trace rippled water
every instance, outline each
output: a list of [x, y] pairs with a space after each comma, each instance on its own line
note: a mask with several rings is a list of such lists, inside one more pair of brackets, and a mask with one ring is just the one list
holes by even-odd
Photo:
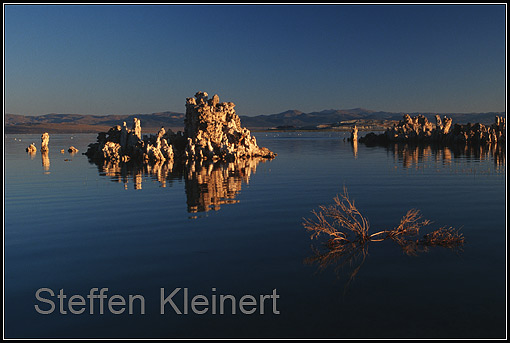
[[[506, 254], [505, 155], [477, 149], [460, 150], [402, 146], [381, 147], [351, 146], [344, 133], [277, 133], [255, 132], [259, 144], [279, 154], [274, 160], [182, 168], [176, 165], [149, 166], [94, 164], [81, 154], [97, 135], [50, 135], [50, 154], [29, 156], [24, 149], [33, 141], [40, 147], [40, 135], [6, 135], [4, 160], [5, 250], [5, 337], [176, 337], [379, 338], [471, 338], [506, 337]], [[462, 252], [438, 247], [411, 257], [390, 242], [373, 242], [354, 279], [348, 282], [355, 265], [341, 268], [333, 261], [322, 270], [316, 263], [306, 263], [321, 242], [312, 240], [302, 224], [321, 205], [329, 205], [344, 186], [374, 230], [395, 227], [408, 209], [418, 208], [424, 217], [433, 221], [432, 227], [459, 227], [466, 240]], [[187, 288], [192, 295], [230, 294], [235, 296], [271, 294], [276, 288], [279, 315], [267, 310], [265, 314], [177, 314], [170, 309], [160, 315], [160, 290], [163, 286], [168, 294], [177, 287]], [[70, 295], [87, 295], [91, 288], [108, 288], [108, 295], [144, 295], [145, 314], [90, 313], [60, 315], [58, 307], [51, 315], [38, 314], [33, 305], [49, 306], [36, 300], [35, 291], [44, 287]], [[79, 154], [60, 153], [72, 145], [80, 150]]]

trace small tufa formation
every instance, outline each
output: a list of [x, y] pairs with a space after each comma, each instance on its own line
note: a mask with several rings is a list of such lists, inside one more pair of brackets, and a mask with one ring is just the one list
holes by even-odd
[[68, 148], [68, 152], [74, 154], [78, 152], [79, 150], [73, 146], [71, 146]]
[[187, 140], [187, 145], [185, 151], [185, 158], [192, 160], [200, 160], [204, 159], [229, 161], [254, 157], [274, 158], [277, 155], [266, 148], [260, 148], [248, 129], [241, 127], [240, 119], [234, 110], [235, 104], [231, 102], [219, 102], [219, 95], [214, 95], [212, 99], [208, 99], [208, 94], [205, 92], [197, 92], [194, 98], [187, 98], [186, 103], [185, 129], [184, 133]]
[[167, 133], [163, 127], [156, 136], [146, 136], [142, 139], [140, 120], [134, 117], [132, 128], [128, 129], [125, 121], [122, 126], [118, 125], [112, 128], [106, 133], [102, 132], [98, 134], [97, 142], [90, 144], [85, 155], [92, 159], [119, 162], [126, 162], [132, 160], [139, 162], [159, 162], [172, 161], [174, 156], [172, 147], [168, 142], [169, 139], [174, 139], [176, 135], [170, 130]]
[[140, 121], [135, 117], [132, 129], [127, 129], [126, 125], [113, 127], [108, 132], [99, 134], [96, 143], [91, 143], [85, 155], [92, 159], [107, 161], [120, 161], [125, 162], [132, 160], [143, 163], [172, 161], [177, 158], [186, 163], [197, 161], [224, 161], [228, 162], [255, 157], [273, 158], [277, 155], [266, 148], [258, 147], [255, 137], [252, 137], [249, 130], [241, 127], [240, 119], [235, 112], [233, 103], [229, 102], [220, 103], [217, 94], [210, 101], [206, 92], [197, 92], [194, 98], [187, 98], [186, 105], [185, 130], [183, 136], [181, 132], [176, 133], [161, 128], [157, 135], [144, 136], [142, 140]]
[[144, 141], [144, 146], [146, 147], [146, 151], [143, 155], [143, 161], [146, 162], [151, 161], [158, 162], [173, 161], [174, 156], [173, 147], [167, 142], [174, 141], [176, 136], [170, 129], [168, 132], [162, 127], [156, 136], [150, 136], [147, 140], [147, 137]]
[[496, 116], [495, 123], [490, 126], [486, 126], [480, 123], [463, 125], [457, 124], [452, 125], [452, 119], [445, 116], [441, 121], [440, 115], [436, 115], [436, 125], [431, 124], [426, 117], [422, 115], [412, 117], [406, 113], [401, 121], [381, 134], [370, 133], [360, 139], [360, 142], [368, 144], [384, 144], [396, 142], [409, 143], [467, 144], [474, 145], [504, 144], [506, 139], [505, 134], [505, 118]]
[[354, 126], [351, 131], [351, 135], [350, 140], [352, 142], [357, 142], [358, 140], [358, 128], [355, 126]]
[[49, 143], [49, 134], [46, 132], [42, 134], [41, 139], [41, 152], [45, 152], [49, 151], [48, 145]]
[[37, 149], [35, 144], [33, 142], [31, 145], [26, 148], [26, 151], [31, 154], [32, 154], [36, 153]]

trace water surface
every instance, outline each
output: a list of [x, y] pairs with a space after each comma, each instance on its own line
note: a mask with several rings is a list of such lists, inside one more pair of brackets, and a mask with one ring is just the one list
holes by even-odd
[[[50, 135], [49, 154], [29, 156], [24, 149], [33, 141], [40, 148], [40, 135], [6, 135], [4, 160], [5, 248], [5, 337], [131, 337], [176, 338], [180, 337], [377, 338], [503, 338], [506, 332], [506, 290], [505, 157], [485, 150], [461, 150], [403, 146], [371, 147], [344, 142], [349, 133], [255, 133], [258, 143], [279, 154], [274, 160], [187, 168], [168, 166], [96, 165], [81, 154], [97, 135]], [[366, 259], [355, 278], [346, 287], [352, 268], [329, 266], [321, 271], [318, 265], [305, 263], [320, 242], [311, 240], [302, 223], [318, 206], [332, 204], [334, 196], [345, 186], [374, 229], [395, 227], [408, 209], [417, 208], [435, 229], [441, 226], [460, 228], [467, 241], [460, 253], [438, 247], [416, 256], [408, 256], [388, 241], [370, 245]], [[169, 292], [177, 287], [188, 288], [191, 295], [202, 294], [262, 295], [277, 289], [279, 313], [179, 315], [171, 311], [161, 316], [159, 302], [161, 286]], [[44, 287], [86, 296], [93, 287], [109, 287], [109, 294], [145, 296], [146, 314], [58, 314], [41, 315], [34, 310], [36, 289]], [[79, 154], [60, 153], [72, 145], [80, 150]]]

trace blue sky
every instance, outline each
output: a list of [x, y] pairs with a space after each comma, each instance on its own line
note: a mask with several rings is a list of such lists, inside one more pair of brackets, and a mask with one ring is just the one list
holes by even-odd
[[200, 90], [219, 95], [221, 101], [233, 101], [239, 115], [272, 114], [295, 108], [304, 112], [361, 107], [376, 110], [403, 112], [476, 112], [504, 111], [506, 102], [505, 87], [506, 41], [506, 5], [153, 5], [4, 5], [5, 112], [28, 115], [52, 113], [111, 114], [149, 113], [167, 111], [185, 112], [185, 99]]

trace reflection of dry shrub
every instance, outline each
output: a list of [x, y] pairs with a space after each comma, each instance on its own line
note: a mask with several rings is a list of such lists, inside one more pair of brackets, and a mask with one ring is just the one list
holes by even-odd
[[335, 265], [335, 273], [339, 274], [341, 269], [342, 268], [347, 265], [351, 267], [355, 266], [352, 272], [351, 272], [349, 280], [346, 286], [346, 290], [350, 283], [355, 277], [364, 263], [368, 253], [368, 246], [365, 244], [342, 242], [344, 243], [338, 243], [334, 246], [328, 246], [330, 248], [322, 251], [312, 247], [314, 255], [305, 259], [305, 264], [317, 264], [320, 270], [324, 270], [328, 265]]
[[343, 193], [334, 198], [334, 204], [329, 206], [320, 206], [320, 211], [311, 211], [315, 216], [314, 220], [304, 219], [303, 225], [311, 234], [311, 240], [325, 234], [328, 238], [324, 245], [328, 249], [322, 250], [314, 249], [314, 255], [304, 261], [310, 264], [317, 263], [322, 270], [333, 263], [337, 264], [336, 271], [348, 264], [350, 265], [357, 264], [350, 277], [349, 283], [358, 272], [368, 253], [368, 243], [383, 241], [389, 239], [397, 243], [405, 254], [414, 256], [418, 253], [428, 251], [428, 247], [442, 247], [454, 250], [461, 250], [464, 243], [464, 237], [457, 229], [441, 227], [425, 235], [421, 238], [415, 238], [420, 235], [420, 230], [432, 222], [428, 220], [423, 220], [419, 210], [412, 209], [407, 212], [396, 227], [390, 230], [384, 230], [369, 234], [369, 221], [362, 215], [349, 198], [346, 188], [344, 186]]
[[462, 251], [462, 247], [464, 244], [465, 239], [462, 233], [460, 233], [458, 229], [442, 227], [424, 235], [421, 239], [412, 240], [408, 236], [396, 235], [392, 235], [393, 230], [389, 231], [389, 237], [399, 245], [404, 253], [411, 256], [415, 256], [421, 252], [427, 252], [429, 247], [441, 247], [448, 248], [455, 251]]
[[443, 227], [423, 236], [422, 244], [426, 246], [439, 246], [449, 248], [461, 248], [464, 243], [464, 236], [460, 233], [458, 229], [452, 228], [445, 228]]

